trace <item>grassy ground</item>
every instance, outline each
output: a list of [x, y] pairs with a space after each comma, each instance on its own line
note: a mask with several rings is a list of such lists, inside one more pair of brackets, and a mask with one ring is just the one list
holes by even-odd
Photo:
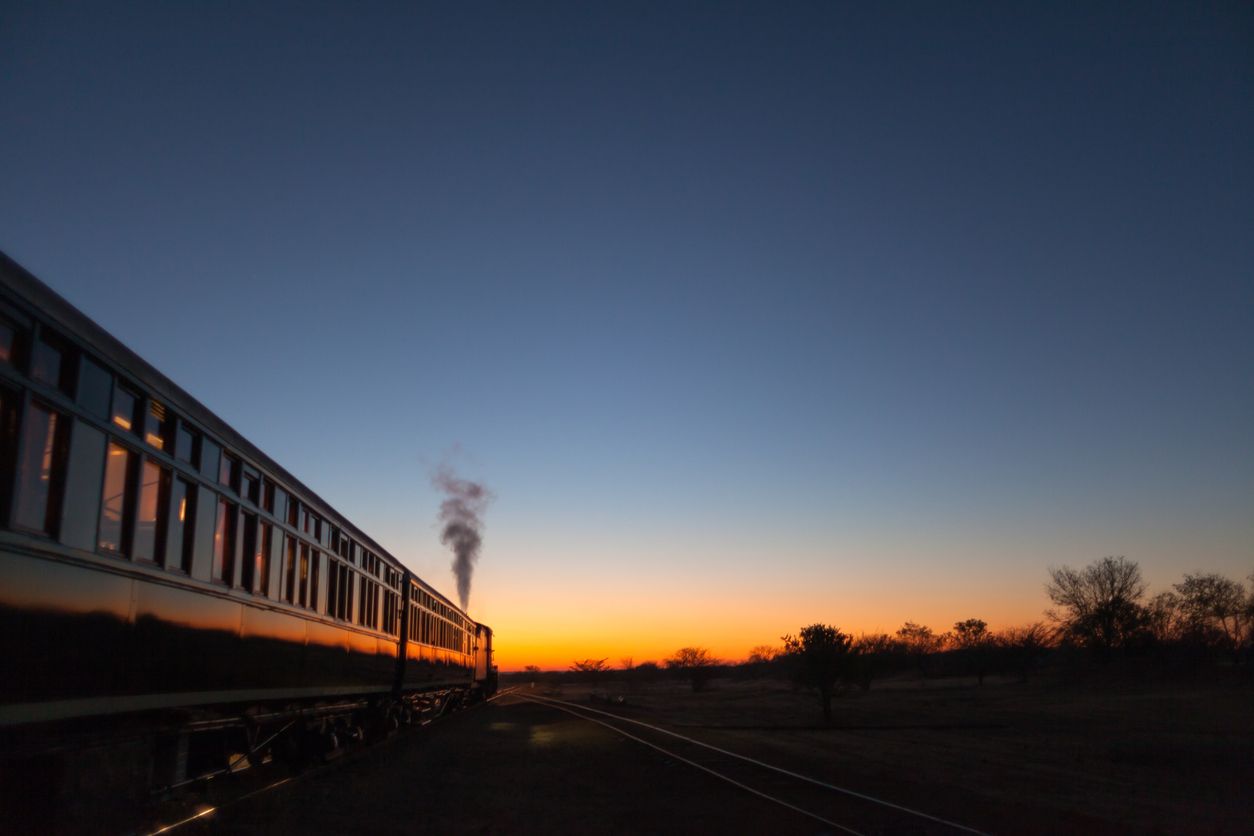
[[867, 692], [853, 691], [836, 700], [834, 726], [824, 727], [816, 698], [781, 681], [716, 679], [700, 694], [678, 681], [551, 686], [539, 682], [534, 690], [584, 701], [592, 692], [615, 699], [614, 711], [689, 729], [695, 737], [853, 788], [996, 832], [1249, 832], [1254, 811], [1254, 689], [1248, 684], [1143, 684], [1095, 675], [1082, 681], [988, 682], [982, 687], [964, 679], [920, 681], [908, 676], [885, 682]]

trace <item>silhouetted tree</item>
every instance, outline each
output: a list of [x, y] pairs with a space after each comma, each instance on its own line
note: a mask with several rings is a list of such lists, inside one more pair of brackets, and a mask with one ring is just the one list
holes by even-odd
[[936, 635], [930, 627], [908, 621], [897, 631], [896, 636], [899, 646], [916, 667], [921, 678], [925, 677], [926, 663], [928, 658], [942, 647], [945, 641], [945, 637]]
[[1240, 583], [1216, 574], [1186, 574], [1184, 582], [1173, 585], [1179, 596], [1179, 608], [1187, 629], [1211, 645], [1220, 647], [1231, 655], [1235, 663], [1240, 660], [1240, 652], [1247, 639], [1250, 626], [1249, 603], [1246, 599], [1244, 586]]
[[780, 655], [780, 649], [774, 646], [768, 645], [759, 645], [752, 648], [749, 652], [747, 660], [748, 664], [768, 664]]
[[977, 675], [977, 684], [982, 685], [992, 660], [993, 636], [989, 633], [986, 622], [980, 619], [973, 618], [955, 623], [952, 635], [953, 646], [963, 660]]
[[1008, 628], [997, 635], [997, 645], [1007, 662], [1009, 667], [1017, 672], [1021, 681], [1027, 681], [1029, 674], [1036, 663], [1045, 653], [1049, 646], [1050, 631], [1040, 621], [1026, 626]]
[[634, 669], [634, 661], [632, 657], [622, 657], [619, 661], [620, 668], [625, 671], [630, 671]]
[[1158, 645], [1165, 645], [1180, 640], [1183, 634], [1183, 626], [1180, 608], [1180, 598], [1175, 592], [1165, 591], [1154, 595], [1145, 607], [1146, 628]]
[[1047, 594], [1060, 611], [1052, 610], [1047, 614], [1059, 624], [1063, 636], [1074, 643], [1093, 649], [1104, 659], [1108, 659], [1114, 650], [1127, 648], [1146, 627], [1146, 613], [1139, 603], [1145, 592], [1145, 585], [1137, 564], [1122, 557], [1107, 556], [1080, 570], [1065, 567], [1049, 569], [1050, 581], [1046, 587]]
[[850, 636], [832, 626], [816, 623], [801, 629], [799, 636], [787, 635], [783, 637], [785, 652], [794, 666], [794, 677], [798, 683], [817, 692], [826, 722], [830, 724], [832, 719], [831, 702], [839, 682], [846, 674], [852, 640]]
[[693, 691], [701, 691], [712, 677], [714, 667], [719, 663], [707, 649], [699, 647], [685, 647], [680, 649], [665, 662], [668, 669], [684, 672], [689, 679]]
[[526, 665], [523, 670], [528, 676], [533, 685], [541, 672], [541, 669], [535, 665]]
[[851, 645], [852, 655], [850, 677], [864, 691], [868, 691], [874, 678], [890, 663], [896, 645], [891, 637], [883, 633], [870, 634], [862, 633]]
[[604, 672], [608, 669], [607, 658], [597, 659], [599, 660], [589, 659], [573, 662], [570, 667], [570, 670], [576, 673], [580, 678], [593, 683], [597, 681]]
[[649, 660], [636, 665], [633, 673], [637, 678], [648, 679], [655, 679], [660, 671], [660, 665], [655, 661]]

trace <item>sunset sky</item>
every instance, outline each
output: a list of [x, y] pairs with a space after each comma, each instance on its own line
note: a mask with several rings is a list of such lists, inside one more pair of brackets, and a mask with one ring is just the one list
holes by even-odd
[[1254, 569], [1254, 15], [1251, 4], [1004, 4], [665, 3], [538, 4], [137, 4], [7, 3], [0, 12], [0, 247], [240, 430], [436, 587], [455, 595], [428, 474], [443, 461], [494, 491], [469, 610], [496, 629], [500, 666], [566, 667], [573, 658], [661, 659], [682, 645], [703, 645], [727, 660], [816, 620], [858, 631], [981, 617], [995, 627], [1042, 619], [1046, 567], [1124, 554], [1160, 589], [1197, 569], [1245, 579]]

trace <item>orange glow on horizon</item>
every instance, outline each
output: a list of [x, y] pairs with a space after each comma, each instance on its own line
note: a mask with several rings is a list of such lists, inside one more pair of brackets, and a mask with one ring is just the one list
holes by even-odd
[[652, 619], [639, 619], [634, 627], [609, 603], [602, 617], [590, 612], [573, 612], [557, 615], [556, 611], [499, 613], [496, 619], [481, 615], [493, 627], [496, 662], [501, 671], [517, 671], [534, 664], [544, 670], [567, 670], [574, 661], [605, 658], [609, 667], [619, 669], [628, 657], [635, 664], [652, 661], [661, 664], [683, 646], [705, 647], [720, 661], [731, 663], [744, 661], [754, 647], [765, 645], [781, 649], [784, 635], [798, 633], [802, 627], [817, 622], [827, 623], [855, 636], [865, 633], [894, 633], [908, 620], [929, 626], [938, 634], [952, 630], [954, 623], [971, 617], [982, 618], [993, 631], [1044, 620], [1044, 595], [982, 608], [934, 602], [910, 608], [892, 607], [893, 614], [876, 615], [873, 611], [847, 611], [842, 619], [835, 606], [825, 610], [764, 605], [756, 612], [740, 612], [735, 606], [723, 607], [713, 603], [681, 613], [658, 611]]

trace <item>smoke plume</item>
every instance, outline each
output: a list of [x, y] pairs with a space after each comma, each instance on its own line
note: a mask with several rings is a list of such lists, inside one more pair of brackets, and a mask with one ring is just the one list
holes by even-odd
[[452, 549], [454, 557], [451, 567], [456, 579], [461, 608], [467, 610], [474, 567], [478, 559], [482, 540], [481, 533], [483, 525], [481, 517], [493, 495], [481, 484], [457, 477], [448, 465], [443, 465], [436, 470], [432, 477], [432, 484], [447, 496], [441, 505], [438, 518], [443, 525], [441, 541]]

